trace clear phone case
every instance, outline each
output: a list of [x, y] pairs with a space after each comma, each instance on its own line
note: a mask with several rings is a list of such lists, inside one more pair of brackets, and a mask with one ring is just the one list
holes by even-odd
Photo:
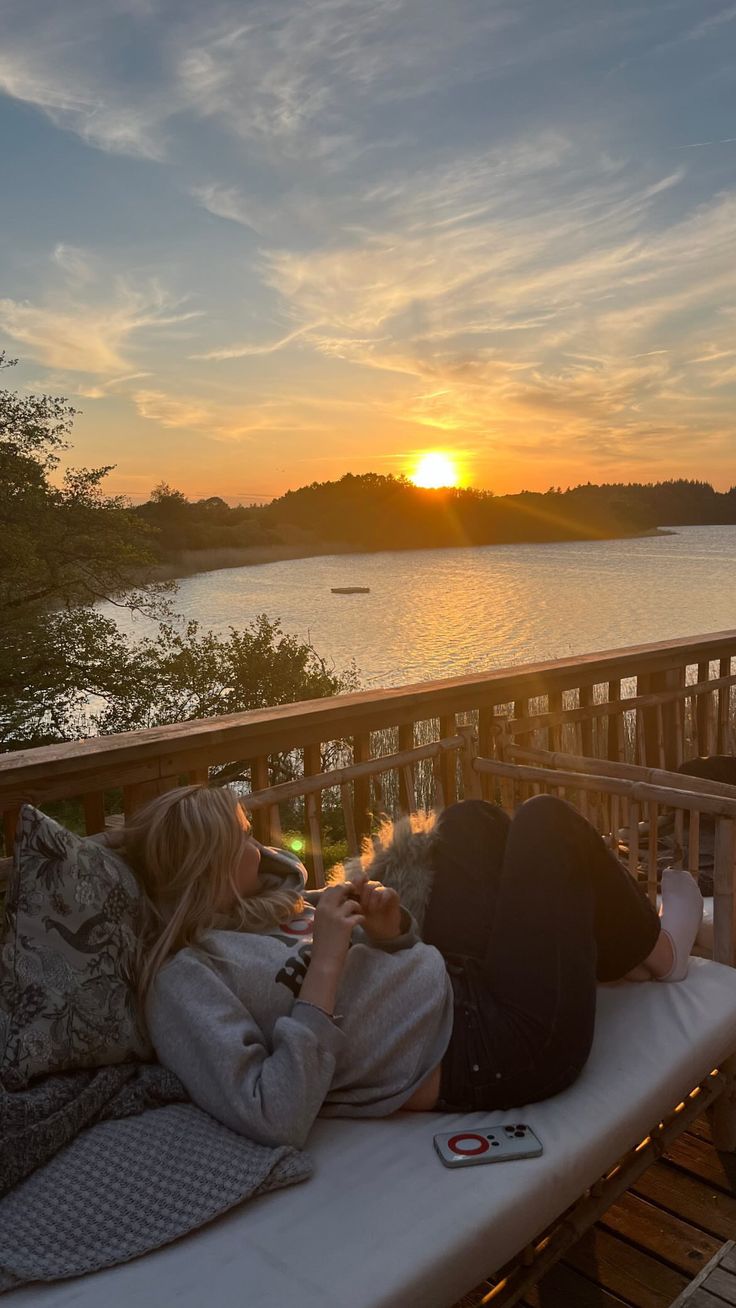
[[529, 1125], [522, 1124], [503, 1124], [475, 1129], [460, 1130], [434, 1137], [434, 1146], [443, 1164], [449, 1167], [459, 1167], [537, 1157], [543, 1153], [542, 1144]]

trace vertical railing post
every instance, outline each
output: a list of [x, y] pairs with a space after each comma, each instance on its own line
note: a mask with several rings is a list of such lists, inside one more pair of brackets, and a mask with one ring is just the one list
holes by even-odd
[[[623, 709], [620, 707], [622, 692], [621, 679], [612, 679], [607, 686], [607, 701], [613, 706], [613, 711], [607, 716], [606, 739], [606, 756], [609, 761], [625, 763], [626, 751]], [[618, 850], [619, 830], [622, 818], [626, 811], [626, 801], [611, 795], [608, 807], [612, 847], [616, 851]]]
[[351, 785], [347, 783], [340, 786], [341, 802], [345, 825], [348, 853], [351, 857], [358, 855], [360, 851], [360, 845], [357, 834]]
[[[625, 762], [625, 746], [623, 720], [623, 711], [619, 709], [614, 711], [607, 717], [607, 760], [614, 762]], [[610, 704], [618, 704], [621, 700], [621, 679], [616, 679], [608, 682], [607, 697]]]
[[[706, 755], [710, 753], [709, 729], [710, 713], [710, 698], [711, 692], [702, 692], [696, 696], [695, 715], [696, 742], [696, 751], [698, 755]], [[708, 681], [710, 676], [710, 666], [708, 662], [699, 662], [697, 666], [697, 682], [702, 683]]]
[[85, 831], [87, 835], [103, 832], [105, 828], [105, 816], [104, 793], [99, 791], [86, 794], [82, 797]]
[[[494, 730], [494, 708], [491, 704], [480, 707], [479, 714], [479, 742], [478, 747], [481, 757], [490, 758], [495, 757], [496, 745]], [[492, 778], [485, 774], [481, 776], [481, 793], [483, 798], [490, 801], [493, 793]]]
[[[684, 701], [681, 697], [661, 705], [663, 737], [663, 767], [668, 770], [674, 770], [683, 762], [684, 752], [684, 728], [682, 706]], [[668, 670], [662, 674], [663, 688], [668, 691], [684, 692], [686, 669], [684, 664]]]
[[[676, 766], [677, 747], [676, 738], [676, 717], [673, 705], [654, 705], [637, 709], [637, 715], [642, 755], [641, 762], [644, 766], [659, 768]], [[665, 690], [679, 688], [684, 669], [677, 669], [649, 674], [640, 674], [637, 678], [637, 695], [654, 695]]]
[[[582, 752], [585, 757], [594, 757], [593, 730], [593, 720], [590, 716], [581, 722], [581, 738]], [[593, 685], [580, 686], [579, 693], [579, 705], [582, 710], [592, 707], [594, 700]]]
[[[512, 783], [512, 791], [516, 804], [523, 802], [532, 793], [530, 785], [522, 783]], [[529, 698], [514, 701], [513, 707], [514, 719], [527, 719], [530, 714]], [[532, 743], [531, 733], [525, 732], [518, 734], [514, 732], [512, 738], [515, 743], [522, 747], [529, 747]]]
[[473, 766], [475, 759], [478, 755], [478, 733], [472, 725], [462, 725], [457, 728], [457, 733], [461, 735], [463, 740], [460, 756], [464, 795], [464, 799], [482, 799], [480, 776]]
[[[314, 883], [318, 888], [324, 884], [324, 868], [322, 850], [322, 791], [308, 794], [305, 801], [306, 832], [307, 842], [305, 864]], [[320, 743], [313, 743], [304, 746], [304, 777], [315, 776], [322, 771]]]
[[316, 888], [322, 888], [325, 883], [324, 859], [322, 845], [322, 834], [321, 811], [322, 791], [309, 793], [306, 798], [306, 810], [308, 834], [308, 844], [311, 872]]
[[[718, 692], [717, 735], [716, 746], [716, 753], [721, 754], [730, 752], [730, 694], [731, 690], [730, 686], [722, 686]], [[731, 657], [720, 658], [719, 665], [719, 678], [729, 677], [731, 672]]]
[[[444, 803], [446, 807], [457, 800], [457, 764], [454, 752], [443, 751], [440, 757], [440, 766]], [[452, 737], [457, 731], [456, 714], [440, 716], [439, 724], [440, 738], [445, 739]]]
[[[510, 762], [507, 746], [514, 743], [514, 738], [510, 736], [508, 729], [508, 717], [498, 715], [496, 722], [498, 730], [496, 736], [496, 756], [499, 762], [504, 763]], [[496, 779], [499, 790], [501, 805], [509, 814], [513, 813], [517, 803], [517, 787], [513, 780], [502, 776]]]
[[[415, 805], [415, 801], [413, 784], [409, 786], [409, 777], [403, 767], [399, 772], [399, 806], [402, 812], [408, 814]], [[410, 750], [414, 747], [414, 723], [407, 723], [399, 726], [398, 733], [398, 747], [399, 753]]]
[[442, 762], [441, 757], [435, 756], [432, 760], [432, 770], [434, 787], [433, 790], [433, 800], [432, 807], [439, 812], [446, 806], [441, 767]]
[[[370, 779], [367, 777], [358, 779], [354, 783], [354, 808], [356, 837], [358, 844], [370, 832], [371, 820]], [[370, 732], [356, 734], [353, 738], [353, 760], [356, 764], [368, 761], [371, 756]]]
[[[268, 760], [266, 756], [260, 756], [250, 762], [250, 782], [252, 791], [258, 791], [269, 787], [269, 777]], [[269, 814], [266, 808], [259, 808], [253, 811], [251, 818], [252, 827], [256, 837], [262, 844], [267, 845], [272, 844], [272, 834], [270, 828]]]
[[[558, 752], [561, 747], [561, 728], [559, 724], [554, 724], [547, 727], [546, 738], [546, 749], [551, 752]], [[548, 693], [547, 700], [547, 708], [549, 715], [562, 713], [563, 705], [563, 692], [559, 690], [553, 690]]]

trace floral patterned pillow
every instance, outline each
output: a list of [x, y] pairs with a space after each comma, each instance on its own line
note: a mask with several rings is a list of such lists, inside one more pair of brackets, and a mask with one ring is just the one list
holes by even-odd
[[137, 932], [142, 901], [136, 878], [122, 859], [102, 844], [76, 836], [28, 804], [21, 809], [0, 943], [0, 1080], [9, 1090], [23, 1087], [34, 1077], [76, 1068], [152, 1058], [152, 1050], [136, 1012], [134, 976]]

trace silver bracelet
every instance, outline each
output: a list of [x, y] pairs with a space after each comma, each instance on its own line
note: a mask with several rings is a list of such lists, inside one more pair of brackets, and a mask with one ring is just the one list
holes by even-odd
[[310, 1001], [305, 1000], [298, 996], [295, 1001], [296, 1002], [308, 1006], [321, 1013], [334, 1023], [341, 1021], [343, 1016], [342, 1014], [332, 1014], [320, 1006]]

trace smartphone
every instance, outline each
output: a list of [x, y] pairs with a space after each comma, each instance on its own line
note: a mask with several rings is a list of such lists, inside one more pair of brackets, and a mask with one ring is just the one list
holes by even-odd
[[434, 1136], [434, 1146], [443, 1164], [448, 1167], [461, 1167], [540, 1156], [543, 1151], [542, 1143], [527, 1124], [502, 1124], [489, 1128], [461, 1130], [453, 1133]]

